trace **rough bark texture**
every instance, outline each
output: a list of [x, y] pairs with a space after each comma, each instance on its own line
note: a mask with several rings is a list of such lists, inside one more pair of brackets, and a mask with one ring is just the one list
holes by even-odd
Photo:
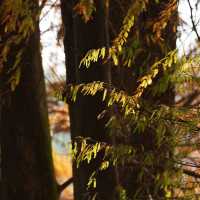
[[[138, 31], [140, 47], [143, 51], [135, 57], [135, 64], [133, 68], [129, 71], [129, 79], [124, 80], [126, 87], [128, 93], [132, 94], [135, 89], [136, 85], [131, 83], [136, 83], [136, 79], [143, 73], [139, 69], [147, 70], [157, 61], [165, 57], [167, 53], [176, 48], [176, 38], [177, 16], [177, 6], [169, 14], [169, 20], [166, 27], [162, 29], [160, 37], [156, 38], [156, 32], [153, 28], [153, 25], [160, 20], [161, 13], [166, 11], [167, 6], [174, 1], [169, 0], [165, 0], [160, 2], [159, 4], [154, 1], [150, 1], [147, 6], [147, 10], [140, 15], [135, 26], [135, 31]], [[168, 168], [168, 162], [167, 155], [170, 155], [169, 159], [172, 159], [174, 151], [173, 147], [170, 150], [168, 143], [164, 144], [159, 147], [157, 145], [157, 141], [155, 131], [149, 129], [141, 133], [134, 133], [131, 140], [133, 145], [137, 147], [136, 160], [138, 154], [138, 160], [140, 160], [140, 152], [149, 153], [153, 153], [153, 156], [158, 157], [159, 163], [155, 164], [155, 171], [152, 171], [152, 175], [156, 177], [159, 174], [163, 174]], [[171, 86], [166, 92], [160, 95], [152, 96], [148, 89], [146, 91], [142, 97], [150, 106], [155, 105], [165, 105], [169, 106], [174, 104], [175, 99], [175, 95], [173, 86]], [[140, 187], [140, 183], [138, 180], [138, 176], [141, 172], [141, 168], [138, 168], [137, 165], [132, 167], [128, 173], [127, 172], [123, 173], [122, 182], [125, 183], [124, 187], [128, 189], [128, 196], [133, 197]], [[165, 191], [161, 188], [156, 188], [157, 182], [156, 180], [152, 180], [149, 178], [150, 183], [146, 183], [151, 187], [146, 188], [149, 193], [142, 191], [138, 192], [143, 195], [143, 198], [149, 198], [150, 193], [153, 199], [161, 199], [165, 198]], [[171, 137], [171, 133], [167, 130], [164, 137]], [[156, 82], [162, 76], [162, 72], [158, 75]], [[127, 77], [127, 72], [125, 72], [125, 77]], [[160, 157], [165, 158], [163, 161]], [[151, 40], [152, 37], [156, 40]], [[142, 147], [145, 149], [141, 151]], [[156, 194], [153, 192], [157, 191]]]
[[[9, 91], [0, 95], [1, 104], [0, 117], [1, 115], [0, 127], [1, 141], [2, 161], [1, 165], [2, 171], [1, 200], [48, 200], [56, 200], [56, 188], [54, 176], [51, 149], [51, 144], [49, 130], [45, 89], [44, 78], [41, 60], [40, 47], [40, 41], [39, 26], [37, 21], [35, 30], [27, 41], [19, 45], [25, 49], [25, 52], [22, 57], [22, 60], [20, 65], [21, 73], [20, 83], [13, 92]], [[9, 55], [7, 63], [5, 63], [4, 69], [7, 70], [12, 64], [17, 48], [14, 47]], [[4, 77], [1, 77], [1, 83], [3, 83]]]
[[[67, 79], [67, 83], [84, 83], [99, 80], [105, 80], [106, 75], [104, 67], [99, 63], [92, 65], [90, 69], [78, 69], [79, 63], [87, 51], [93, 48], [98, 48], [105, 45], [105, 20], [104, 1], [97, 1], [97, 11], [94, 15], [92, 20], [86, 24], [77, 14], [73, 9], [76, 2], [62, 0], [61, 2], [62, 14], [65, 31], [65, 35], [64, 42], [66, 58]], [[98, 141], [108, 141], [108, 136], [106, 136], [105, 127], [105, 123], [102, 121], [97, 119], [98, 114], [105, 108], [102, 102], [102, 97], [97, 95], [94, 97], [84, 97], [80, 95], [75, 103], [69, 103], [71, 127], [72, 141], [74, 141], [77, 136], [88, 137]], [[75, 165], [73, 166], [74, 188], [75, 199], [78, 200], [88, 199], [92, 194], [88, 194], [87, 187], [88, 178], [98, 165], [98, 160], [89, 165], [83, 164], [77, 169]], [[100, 175], [97, 179], [97, 192], [98, 194], [97, 199], [101, 199], [108, 200], [112, 199], [114, 191], [114, 185], [115, 179], [112, 174], [111, 170]]]
[[[97, 11], [92, 21], [86, 24], [76, 14], [72, 9], [77, 2], [61, 0], [63, 21], [65, 29], [65, 35], [64, 42], [66, 58], [67, 78], [67, 83], [80, 83], [98, 80], [105, 80], [105, 72], [100, 64], [95, 64], [89, 70], [83, 69], [78, 69], [79, 61], [89, 49], [101, 47], [106, 44], [105, 25], [105, 12], [103, 8], [103, 1], [98, 1]], [[159, 17], [170, 1], [166, 0], [158, 4], [153, 1], [149, 1], [147, 10], [140, 15], [135, 24], [133, 32], [130, 33], [130, 38], [139, 35], [138, 39], [142, 50], [135, 58], [135, 63], [133, 67], [128, 69], [116, 69], [112, 70], [112, 79], [114, 85], [125, 90], [130, 94], [133, 94], [136, 87], [136, 80], [141, 75], [139, 69], [143, 68], [146, 70], [156, 61], [164, 57], [171, 50], [175, 48], [176, 44], [176, 23], [177, 25], [176, 11], [173, 11], [167, 26], [162, 32], [162, 40], [158, 42], [151, 40], [151, 36], [155, 37], [155, 33], [153, 30], [153, 25], [148, 22], [158, 22]], [[104, 110], [104, 106], [98, 96], [94, 97], [86, 97], [78, 96], [76, 103], [70, 103], [70, 116], [71, 124], [72, 142], [77, 136], [90, 137], [102, 141], [108, 140], [105, 134], [104, 123], [97, 120], [96, 118], [100, 111]], [[74, 177], [75, 199], [80, 200], [88, 198], [87, 194], [86, 185], [89, 174], [96, 168], [93, 166], [82, 165], [79, 169], [73, 168]], [[120, 174], [120, 179], [121, 183], [127, 190], [129, 197], [133, 197], [141, 186], [137, 179], [140, 169], [132, 167], [132, 170], [126, 171]], [[106, 178], [97, 180], [97, 192], [100, 194], [99, 199], [105, 200], [114, 198], [119, 199], [113, 196], [116, 185], [115, 178], [112, 171], [111, 175], [101, 174]], [[155, 145], [155, 135], [149, 131], [142, 134], [136, 133], [130, 140], [131, 145], [143, 146], [147, 152], [153, 151], [154, 155], [159, 151]], [[113, 9], [113, 13], [110, 12], [110, 19], [114, 26], [110, 26], [110, 37], [113, 38], [119, 30], [120, 24], [118, 19], [120, 15], [125, 15], [124, 10], [126, 11], [129, 5], [123, 5], [120, 0], [117, 2], [111, 1], [111, 10]], [[173, 89], [168, 91], [164, 95], [153, 98], [148, 92], [144, 94], [143, 98], [154, 104], [173, 104], [174, 98], [174, 94]], [[165, 170], [165, 163], [163, 162], [163, 167], [160, 172], [159, 166], [153, 175]], [[149, 192], [154, 191], [156, 183], [152, 182], [152, 187], [148, 188]], [[163, 198], [163, 193], [161, 190], [157, 197]], [[109, 179], [113, 175], [113, 180]], [[164, 154], [169, 152], [164, 151]], [[120, 12], [117, 12], [119, 8]]]

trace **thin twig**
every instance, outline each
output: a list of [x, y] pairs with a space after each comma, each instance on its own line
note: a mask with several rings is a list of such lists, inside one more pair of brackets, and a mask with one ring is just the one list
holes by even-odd
[[193, 29], [196, 34], [198, 41], [200, 41], [200, 36], [197, 29], [194, 18], [193, 14], [193, 10], [190, 0], [187, 0], [190, 10], [190, 16], [193, 28]]
[[184, 169], [183, 168], [183, 173], [189, 176], [200, 179], [200, 174], [190, 170]]
[[[56, 1], [54, 2], [50, 5], [49, 6], [48, 12], [47, 10], [42, 16], [41, 15], [40, 22], [48, 15], [51, 10], [52, 9], [57, 6], [58, 2], [58, 0], [54, 0]], [[45, 7], [45, 4], [44, 5]]]
[[73, 182], [73, 177], [70, 178], [61, 185], [58, 185], [58, 193], [60, 193]]
[[40, 8], [41, 11], [43, 9], [45, 5], [48, 0], [42, 0], [39, 8]]

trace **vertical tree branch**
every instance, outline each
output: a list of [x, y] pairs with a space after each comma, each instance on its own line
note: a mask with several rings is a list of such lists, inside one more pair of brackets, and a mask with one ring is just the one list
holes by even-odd
[[[110, 45], [110, 38], [109, 23], [110, 19], [109, 14], [109, 6], [110, 0], [105, 0], [105, 33], [106, 47], [107, 51], [109, 51]], [[109, 60], [105, 70], [106, 80], [108, 84], [108, 90], [109, 94], [111, 92], [112, 80], [112, 70], [111, 61]], [[114, 170], [115, 176], [117, 184], [118, 186], [120, 183], [119, 175], [118, 171], [118, 167], [116, 166], [115, 165]], [[113, 116], [115, 113], [116, 106], [114, 105], [113, 105], [110, 110], [110, 116]], [[111, 139], [114, 147], [115, 145], [116, 147], [116, 140], [114, 135], [111, 135]]]

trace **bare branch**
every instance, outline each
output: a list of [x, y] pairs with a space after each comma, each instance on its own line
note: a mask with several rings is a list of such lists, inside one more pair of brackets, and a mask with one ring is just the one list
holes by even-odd
[[184, 169], [183, 168], [183, 173], [189, 176], [200, 179], [200, 174], [190, 170]]
[[198, 41], [200, 41], [200, 36], [197, 29], [194, 18], [193, 14], [193, 10], [190, 0], [187, 0], [190, 10], [190, 16], [193, 28], [193, 29], [196, 34]]
[[[49, 8], [47, 12], [46, 10], [46, 14], [45, 12], [40, 19], [41, 22], [47, 15], [48, 15], [52, 8], [53, 9], [55, 7], [59, 6], [59, 4], [58, 0], [54, 0], [56, 1], [54, 2], [53, 3], [49, 5]], [[42, 1], [44, 2], [44, 5], [39, 6], [42, 8], [39, 9], [42, 9], [44, 7], [47, 1], [47, 0]], [[43, 6], [43, 7], [42, 7], [42, 6]]]
[[70, 178], [61, 185], [58, 185], [58, 193], [60, 193], [73, 182], [73, 177]]
[[40, 9], [41, 11], [44, 7], [47, 1], [48, 0], [42, 0], [40, 5]]

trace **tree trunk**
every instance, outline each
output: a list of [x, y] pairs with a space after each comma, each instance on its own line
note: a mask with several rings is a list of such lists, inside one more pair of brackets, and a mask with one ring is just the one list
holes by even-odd
[[[5, 71], [11, 67], [17, 51], [16, 49], [24, 48], [24, 52], [20, 64], [20, 74], [21, 76], [19, 84], [14, 91], [10, 91], [9, 88], [5, 88], [7, 93], [1, 93], [0, 100], [0, 117], [1, 148], [2, 156], [2, 161], [1, 165], [2, 171], [2, 178], [1, 182], [3, 187], [2, 192], [2, 200], [12, 200], [16, 199], [25, 200], [55, 200], [57, 199], [55, 179], [54, 178], [53, 165], [51, 151], [51, 145], [49, 129], [44, 78], [41, 60], [40, 47], [40, 36], [38, 20], [35, 24], [35, 31], [29, 35], [31, 36], [22, 41], [19, 45], [13, 45], [11, 50], [8, 55], [8, 59], [4, 66]], [[1, 83], [5, 85], [6, 73], [1, 73]], [[38, 1], [32, 1], [33, 8], [37, 8]], [[6, 38], [13, 34], [11, 33], [4, 33]], [[2, 26], [0, 30], [4, 30]]]
[[[132, 94], [137, 86], [136, 83], [137, 78], [145, 74], [154, 63], [163, 58], [171, 51], [176, 48], [176, 41], [177, 15], [177, 1], [166, 0], [159, 3], [151, 0], [147, 5], [147, 9], [139, 17], [134, 28], [137, 35], [135, 39], [138, 39], [139, 45], [139, 48], [143, 50], [135, 56], [134, 67], [125, 71], [124, 80], [126, 87], [128, 93]], [[168, 141], [159, 147], [158, 148], [155, 130], [145, 129], [143, 133], [139, 132], [134, 133], [131, 139], [133, 145], [137, 147], [136, 159], [140, 160], [144, 156], [142, 154], [152, 154], [155, 160], [154, 167], [155, 171], [152, 171], [152, 175], [156, 177], [158, 175], [162, 176], [169, 169], [168, 160], [173, 158], [174, 149], [169, 147]], [[160, 187], [157, 180], [146, 179], [147, 186], [144, 191], [138, 191], [141, 187], [141, 183], [138, 179], [141, 173], [141, 169], [134, 165], [130, 171], [123, 173], [122, 181], [127, 191], [129, 197], [142, 198], [146, 199], [151, 197], [153, 199], [165, 199], [165, 193], [164, 189]], [[173, 86], [172, 86], [163, 93], [153, 96], [149, 89], [147, 88], [142, 97], [147, 102], [149, 106], [163, 105], [172, 106], [175, 102], [175, 94]], [[162, 28], [163, 22], [161, 17], [163, 12], [170, 12], [166, 27]], [[166, 138], [173, 137], [168, 129], [165, 134]], [[161, 72], [153, 84], [157, 82], [163, 74]], [[171, 3], [174, 7], [170, 11], [166, 9], [170, 6]], [[160, 23], [154, 31], [154, 27], [159, 21]], [[167, 160], [168, 155], [172, 156]], [[145, 177], [149, 177], [147, 173]], [[160, 32], [156, 32], [160, 29]]]
[[[112, 83], [119, 88], [126, 90], [129, 94], [133, 94], [137, 85], [136, 81], [139, 76], [143, 75], [140, 69], [148, 71], [149, 67], [158, 60], [166, 56], [168, 52], [176, 47], [176, 41], [177, 9], [171, 9], [172, 14], [169, 14], [170, 18], [166, 27], [162, 29], [161, 34], [161, 38], [155, 38], [158, 36], [154, 30], [153, 25], [160, 20], [161, 13], [172, 1], [166, 0], [159, 3], [153, 1], [149, 1], [147, 9], [137, 17], [133, 30], [130, 37], [135, 37], [138, 41], [142, 50], [139, 54], [135, 55], [135, 61], [133, 67], [126, 69], [112, 70]], [[72, 83], [76, 84], [88, 82], [96, 80], [106, 80], [105, 76], [106, 72], [99, 63], [93, 64], [89, 70], [83, 69], [78, 69], [79, 61], [85, 54], [89, 50], [93, 48], [99, 48], [103, 46], [107, 46], [105, 24], [105, 8], [102, 1], [98, 1], [97, 10], [92, 21], [85, 24], [73, 9], [77, 2], [61, 0], [62, 17], [65, 29], [65, 35], [64, 42], [66, 58], [67, 78], [67, 84]], [[102, 99], [97, 96], [93, 97], [83, 97], [80, 95], [75, 103], [69, 102], [71, 127], [72, 141], [74, 141], [77, 136], [90, 137], [95, 140], [102, 141], [109, 141], [105, 134], [105, 124], [96, 118], [99, 113], [106, 107], [101, 103]], [[78, 170], [74, 164], [73, 171], [75, 180], [74, 185], [76, 200], [88, 198], [83, 196], [87, 194], [86, 185], [90, 174], [94, 171], [96, 166], [81, 165]], [[116, 185], [115, 174], [112, 169], [111, 175], [101, 174], [105, 181], [97, 180], [97, 191], [99, 194], [99, 199], [115, 199], [114, 194]], [[134, 169], [120, 174], [120, 181], [127, 191], [128, 197], [133, 197], [138, 191], [140, 184], [137, 179], [141, 169]], [[147, 153], [152, 151], [155, 157], [158, 151], [154, 143], [155, 141], [155, 136], [147, 130], [143, 133], [134, 134], [130, 141], [134, 141], [131, 145], [143, 146]], [[174, 94], [173, 89], [166, 91], [165, 95], [153, 97], [146, 92], [143, 97], [151, 104], [162, 104], [171, 105], [174, 101]], [[123, 6], [120, 0], [118, 5], [111, 1], [111, 8], [114, 12], [110, 18], [114, 25], [114, 33], [111, 27], [109, 34], [110, 34], [112, 39], [116, 35], [115, 30], [119, 28], [119, 21], [122, 14], [117, 11], [121, 5], [125, 11], [130, 4]], [[148, 188], [150, 193], [155, 190], [156, 184], [152, 181], [151, 188]], [[158, 167], [154, 175], [165, 171], [165, 167], [160, 172]], [[157, 197], [162, 198], [164, 194], [161, 192]], [[166, 154], [173, 151], [170, 149]]]
[[[88, 50], [101, 47], [106, 45], [105, 36], [105, 18], [104, 1], [102, 0], [96, 2], [97, 11], [95, 13], [92, 20], [86, 23], [77, 14], [73, 9], [77, 2], [61, 0], [62, 15], [65, 32], [64, 42], [66, 59], [67, 79], [67, 84], [72, 84], [85, 83], [99, 80], [102, 81], [106, 79], [106, 72], [102, 64], [98, 63], [94, 64], [88, 69], [80, 69], [78, 68], [80, 61]], [[96, 141], [109, 141], [108, 135], [106, 137], [105, 124], [104, 120], [97, 120], [97, 116], [105, 109], [105, 105], [102, 102], [102, 97], [97, 95], [93, 97], [79, 95], [75, 103], [69, 102], [71, 130], [72, 141], [75, 141], [76, 137], [80, 136], [85, 137], [89, 137]], [[87, 186], [89, 177], [97, 168], [99, 163], [97, 160], [88, 165], [83, 163], [77, 170], [75, 163], [73, 166], [74, 186], [74, 194], [76, 200], [80, 200], [87, 199], [93, 195], [90, 192], [88, 195]], [[96, 199], [112, 200], [114, 193], [115, 180], [112, 169], [110, 171], [102, 173], [97, 179], [97, 186], [96, 191], [98, 194]]]

